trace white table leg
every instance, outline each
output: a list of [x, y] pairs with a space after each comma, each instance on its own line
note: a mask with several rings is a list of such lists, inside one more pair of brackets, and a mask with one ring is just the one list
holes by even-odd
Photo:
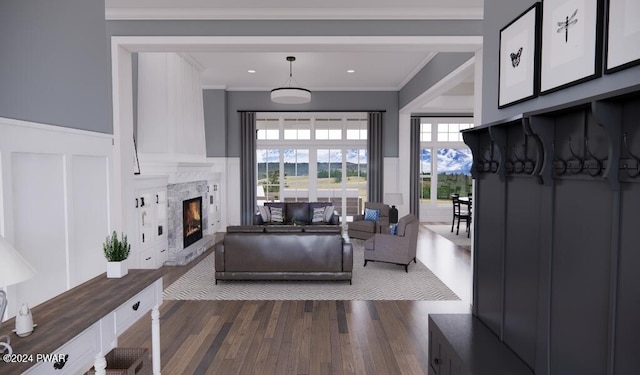
[[100, 353], [96, 355], [94, 363], [95, 375], [105, 375], [106, 371], [107, 363], [103, 353]]
[[156, 375], [160, 375], [161, 371], [161, 359], [160, 355], [161, 351], [160, 344], [160, 323], [159, 318], [160, 314], [158, 305], [153, 307], [151, 312], [152, 324], [152, 352], [153, 374]]

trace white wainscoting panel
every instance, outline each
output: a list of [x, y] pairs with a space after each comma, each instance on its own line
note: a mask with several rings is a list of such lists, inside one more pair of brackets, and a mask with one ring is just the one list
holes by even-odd
[[76, 155], [71, 158], [71, 183], [69, 191], [71, 209], [69, 213], [71, 249], [73, 251], [70, 258], [71, 284], [76, 285], [86, 281], [105, 271], [102, 245], [105, 239], [105, 228], [109, 228], [109, 201], [104, 199], [96, 199], [96, 197], [107, 197], [109, 193], [109, 162], [106, 156], [80, 156]]
[[0, 118], [0, 232], [35, 268], [37, 273], [34, 278], [8, 288], [9, 308], [8, 317], [14, 316], [18, 308], [23, 302], [32, 307], [104, 272], [106, 268], [106, 261], [102, 253], [102, 243], [113, 226], [111, 193], [113, 189], [112, 182], [113, 136], [105, 134], [15, 120]]
[[67, 259], [66, 218], [65, 205], [64, 156], [58, 154], [12, 153], [13, 220], [14, 228], [13, 244], [36, 270], [36, 276], [16, 286], [18, 303], [26, 303], [30, 306], [36, 305], [66, 290]]

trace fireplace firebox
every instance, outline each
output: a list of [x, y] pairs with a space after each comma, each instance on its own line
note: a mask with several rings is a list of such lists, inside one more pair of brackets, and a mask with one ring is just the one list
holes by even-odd
[[203, 237], [202, 224], [202, 197], [196, 197], [183, 201], [183, 248], [186, 248]]

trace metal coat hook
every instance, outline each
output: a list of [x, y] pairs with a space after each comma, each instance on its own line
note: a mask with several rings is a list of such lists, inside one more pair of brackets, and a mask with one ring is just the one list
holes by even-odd
[[[511, 150], [512, 159], [508, 159], [505, 163], [505, 169], [507, 173], [522, 173], [524, 169], [524, 164], [525, 160], [519, 157], [517, 151], [518, 146], [514, 146]], [[526, 154], [526, 145], [522, 145]]]
[[585, 136], [585, 152], [588, 157], [588, 159], [591, 159], [596, 161], [596, 167], [593, 173], [592, 170], [588, 168], [587, 170], [589, 174], [593, 177], [594, 177], [600, 174], [603, 168], [603, 164], [602, 160], [598, 158], [590, 151], [589, 144], [589, 138]]
[[505, 168], [508, 173], [518, 173], [516, 174], [525, 173], [530, 174], [534, 171], [535, 167], [535, 161], [528, 157], [528, 135], [524, 133], [524, 143], [514, 146], [511, 150], [512, 158], [507, 160], [505, 164]]
[[[569, 159], [568, 164], [569, 169], [572, 173], [576, 174], [582, 172], [584, 168], [584, 159], [580, 158], [573, 150], [572, 145], [572, 138], [568, 136], [568, 144], [569, 150], [573, 158]], [[577, 171], [570, 167], [572, 163], [571, 163], [573, 159], [577, 161], [578, 165]]]
[[[493, 139], [490, 143], [490, 147], [488, 151], [489, 153], [488, 158], [485, 157], [483, 161], [483, 171], [486, 172], [496, 173], [498, 169], [499, 165], [497, 161], [495, 160], [494, 159], [494, 143]], [[485, 150], [485, 154], [486, 156], [486, 152]]]
[[636, 156], [631, 150], [628, 144], [628, 133], [625, 132], [623, 135], [623, 141], [625, 148], [627, 152], [636, 163], [636, 168], [634, 172], [633, 169], [629, 168], [627, 163], [626, 162], [623, 166], [628, 176], [634, 178], [639, 176], [640, 174], [640, 157]]
[[552, 147], [554, 159], [560, 162], [560, 168], [556, 168], [554, 165], [554, 169], [557, 169], [557, 174], [559, 175], [563, 175], [566, 173], [567, 167], [567, 162], [561, 158], [557, 155], [556, 150], [555, 142], [552, 142]]

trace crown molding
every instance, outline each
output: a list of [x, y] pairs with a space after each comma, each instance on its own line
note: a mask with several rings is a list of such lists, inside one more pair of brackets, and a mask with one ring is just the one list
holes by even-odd
[[414, 8], [281, 8], [225, 8], [225, 9], [209, 7], [210, 8], [105, 8], [105, 20], [112, 20], [454, 20], [483, 20], [483, 8], [430, 8], [426, 7]]

